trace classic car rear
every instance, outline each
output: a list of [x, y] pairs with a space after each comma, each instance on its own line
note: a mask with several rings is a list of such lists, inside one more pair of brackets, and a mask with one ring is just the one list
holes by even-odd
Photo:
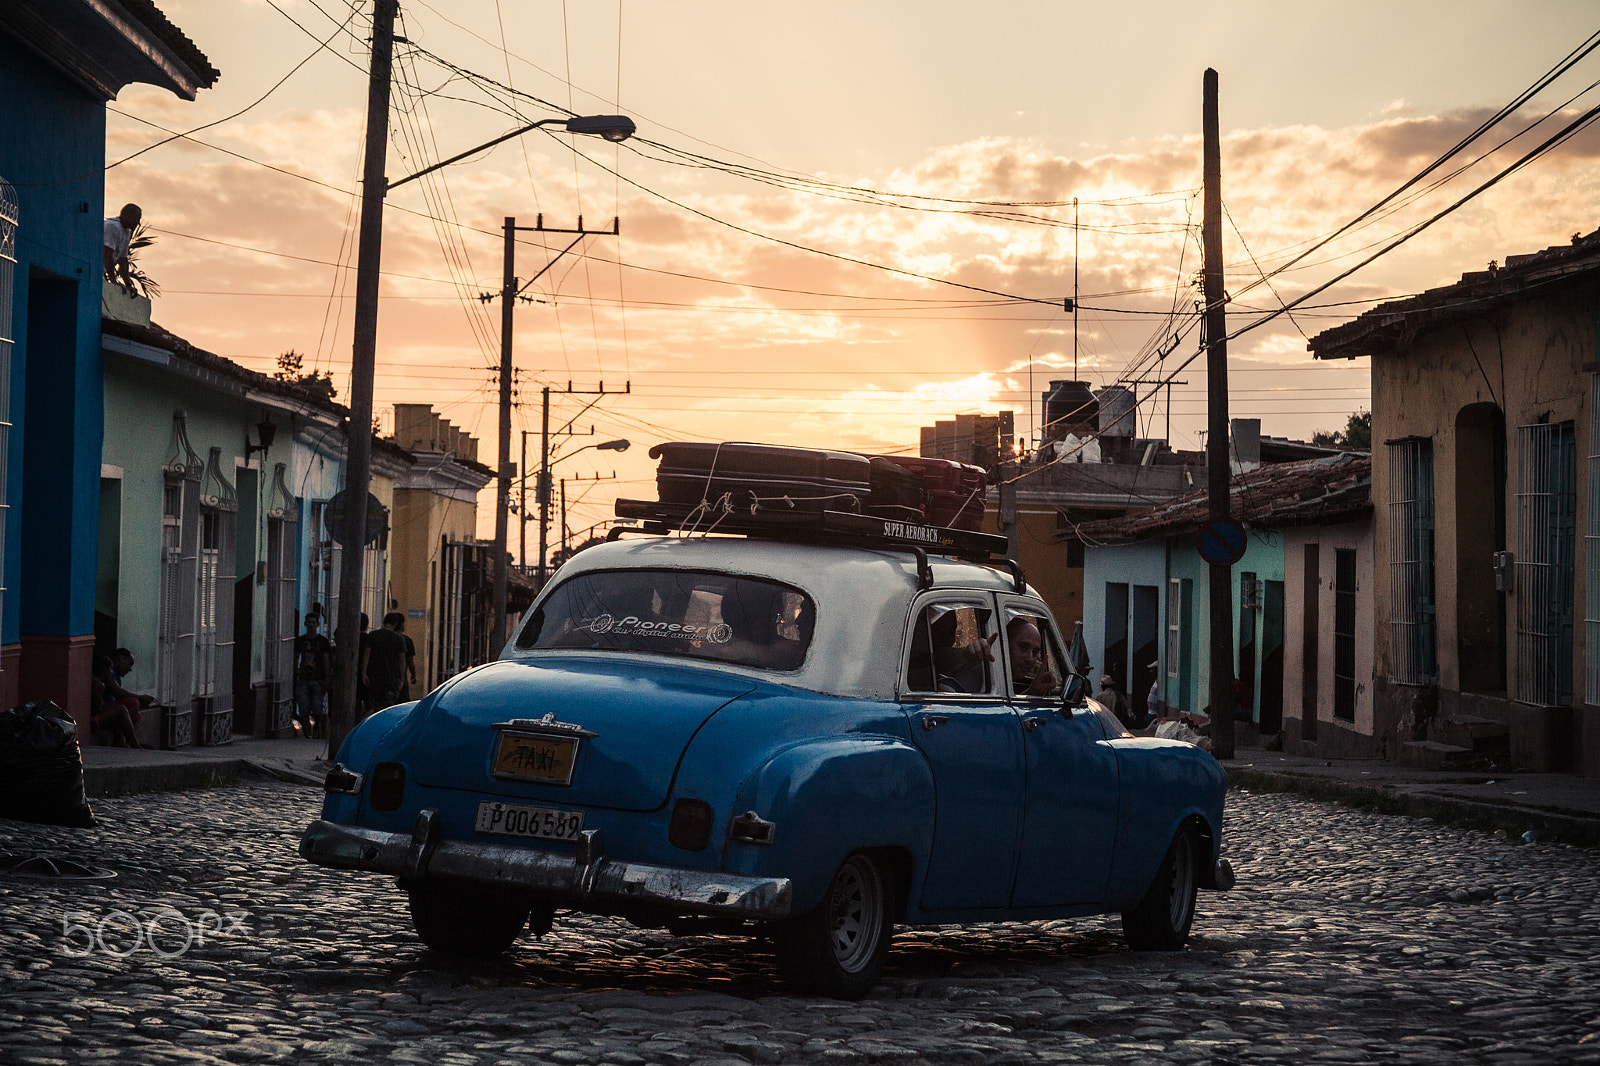
[[[301, 855], [322, 865], [398, 876], [421, 938], [436, 952], [477, 955], [505, 950], [524, 932], [542, 933], [562, 910], [619, 915], [640, 925], [746, 931], [772, 941], [781, 971], [799, 986], [849, 998], [866, 993], [882, 967], [894, 925], [1041, 918], [1121, 911], [1133, 947], [1180, 948], [1189, 932], [1197, 887], [1227, 888], [1232, 878], [1220, 856], [1224, 781], [1214, 759], [1187, 744], [1130, 736], [1094, 704], [1066, 697], [1067, 655], [1049, 612], [1016, 572], [934, 554], [904, 540], [927, 536], [896, 522], [893, 535], [854, 545], [748, 537], [644, 537], [594, 547], [574, 557], [533, 605], [500, 660], [454, 678], [419, 703], [393, 708], [362, 723], [340, 750], [322, 817], [305, 832]], [[977, 647], [988, 661], [954, 662]]]

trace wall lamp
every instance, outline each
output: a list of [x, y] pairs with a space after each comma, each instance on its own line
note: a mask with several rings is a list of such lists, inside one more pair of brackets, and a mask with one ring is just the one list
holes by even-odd
[[264, 420], [255, 426], [261, 444], [251, 444], [248, 432], [246, 433], [244, 458], [247, 463], [254, 452], [266, 453], [274, 441], [278, 427], [272, 422]]

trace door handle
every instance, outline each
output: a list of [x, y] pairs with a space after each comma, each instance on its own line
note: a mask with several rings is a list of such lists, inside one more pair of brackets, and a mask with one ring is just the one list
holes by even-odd
[[947, 724], [949, 720], [948, 716], [940, 715], [924, 715], [920, 720], [925, 731], [934, 729], [940, 726]]
[[1046, 724], [1048, 718], [1041, 716], [1032, 716], [1024, 719], [1024, 724], [1025, 730], [1030, 732], [1035, 730]]

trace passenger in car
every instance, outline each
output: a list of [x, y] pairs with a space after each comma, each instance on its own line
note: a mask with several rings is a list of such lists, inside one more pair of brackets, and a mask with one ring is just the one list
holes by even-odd
[[961, 616], [957, 611], [948, 611], [931, 623], [932, 640], [939, 691], [949, 693], [984, 694], [990, 691], [988, 664], [994, 661], [990, 640], [980, 637], [958, 644], [958, 632]]

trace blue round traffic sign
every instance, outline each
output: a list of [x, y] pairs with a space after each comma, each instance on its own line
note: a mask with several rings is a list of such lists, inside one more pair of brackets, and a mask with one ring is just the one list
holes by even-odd
[[1232, 566], [1243, 558], [1247, 545], [1247, 536], [1242, 526], [1231, 520], [1224, 519], [1204, 523], [1199, 530], [1197, 548], [1201, 556], [1206, 562], [1216, 565]]

